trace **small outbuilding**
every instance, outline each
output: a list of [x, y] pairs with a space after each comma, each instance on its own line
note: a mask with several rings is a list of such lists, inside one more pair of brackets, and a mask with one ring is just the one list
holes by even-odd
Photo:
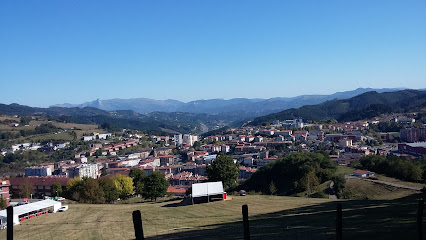
[[374, 173], [369, 171], [363, 170], [356, 170], [354, 171], [353, 172], [353, 176], [360, 177], [370, 177], [374, 176]]

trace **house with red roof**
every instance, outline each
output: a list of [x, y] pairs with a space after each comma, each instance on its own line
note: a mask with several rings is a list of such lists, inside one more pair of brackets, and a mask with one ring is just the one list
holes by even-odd
[[167, 190], [167, 193], [173, 194], [174, 196], [183, 197], [186, 195], [187, 188], [182, 187], [178, 186], [169, 186]]
[[370, 177], [374, 176], [374, 173], [366, 170], [362, 170], [356, 169], [358, 170], [353, 171], [353, 176], [360, 177]]

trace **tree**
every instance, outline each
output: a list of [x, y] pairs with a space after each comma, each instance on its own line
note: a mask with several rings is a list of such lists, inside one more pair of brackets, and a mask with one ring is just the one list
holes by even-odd
[[20, 123], [22, 125], [28, 125], [31, 120], [32, 120], [31, 117], [29, 117], [23, 116], [22, 118], [21, 116]]
[[105, 200], [108, 204], [109, 203], [116, 201], [119, 197], [119, 192], [117, 188], [113, 179], [111, 178], [101, 178], [99, 181], [99, 185], [103, 191], [104, 193]]
[[103, 167], [101, 170], [101, 177], [108, 175], [106, 168], [107, 167]]
[[312, 193], [314, 192], [314, 188], [319, 184], [319, 180], [313, 171], [311, 171], [307, 173], [300, 179], [300, 186], [301, 186], [303, 190], [307, 191], [308, 196]]
[[62, 187], [60, 183], [58, 182], [54, 182], [56, 183], [53, 183], [51, 187], [52, 191], [52, 195], [59, 196], [63, 195], [62, 194]]
[[82, 188], [82, 181], [79, 177], [75, 177], [75, 178], [70, 179], [67, 184], [66, 189], [67, 190], [66, 193], [67, 198], [70, 198], [76, 201], [79, 201], [80, 199], [80, 195]]
[[27, 198], [31, 197], [30, 196], [33, 192], [33, 186], [29, 181], [29, 180], [25, 178], [19, 185], [18, 188], [20, 191], [22, 195], [22, 197]]
[[343, 175], [337, 175], [332, 177], [332, 182], [333, 180], [334, 185], [333, 185], [335, 193], [337, 197], [341, 198], [343, 192], [346, 184], [346, 180]]
[[154, 171], [145, 179], [145, 182], [143, 190], [142, 195], [145, 199], [149, 199], [152, 201], [156, 201], [157, 197], [162, 197], [167, 193], [167, 189], [169, 185], [167, 180], [165, 179], [165, 175], [160, 172]]
[[269, 186], [269, 191], [271, 195], [275, 195], [277, 191], [277, 189], [275, 185], [274, 181], [271, 181], [270, 185]]
[[102, 149], [97, 149], [94, 154], [96, 157], [102, 156]]
[[103, 203], [105, 202], [104, 193], [100, 187], [98, 181], [92, 178], [88, 178], [84, 177], [82, 181], [82, 188], [80, 194], [80, 200], [81, 202], [92, 203]]
[[4, 198], [0, 198], [0, 209], [6, 209], [7, 207], [7, 202]]
[[133, 180], [133, 184], [135, 191], [136, 194], [142, 194], [144, 186], [145, 179], [147, 178], [147, 174], [143, 171], [137, 168], [132, 168], [130, 171], [129, 175]]
[[120, 175], [122, 174], [117, 174], [113, 179], [117, 189], [119, 193], [119, 197], [122, 199], [126, 199], [127, 198], [131, 195], [133, 194], [133, 182], [131, 177]]
[[211, 165], [207, 166], [207, 172], [209, 180], [210, 181], [222, 181], [223, 184], [225, 189], [228, 189], [236, 185], [236, 181], [239, 175], [239, 168], [238, 164], [234, 163], [232, 157], [224, 155], [225, 154], [221, 154], [216, 157], [216, 158]]

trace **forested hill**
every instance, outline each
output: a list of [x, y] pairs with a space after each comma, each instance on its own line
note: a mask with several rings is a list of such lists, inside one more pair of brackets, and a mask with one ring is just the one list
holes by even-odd
[[16, 104], [5, 105], [0, 103], [0, 114], [8, 115], [31, 116], [46, 116], [50, 119], [64, 122], [62, 121], [77, 123], [92, 123], [100, 125], [106, 123], [115, 127], [141, 130], [156, 134], [191, 133], [198, 133], [202, 131], [201, 124], [208, 126], [215, 126], [222, 121], [220, 116], [206, 114], [184, 113], [177, 112], [171, 113], [154, 112], [147, 114], [140, 114], [131, 110], [111, 111], [106, 111], [91, 107], [77, 108], [79, 107], [69, 108], [58, 107], [42, 108], [37, 108]]
[[266, 122], [271, 122], [275, 120], [282, 120], [298, 118], [302, 118], [305, 120], [319, 121], [333, 119], [340, 121], [353, 121], [371, 118], [385, 113], [410, 111], [419, 109], [426, 106], [426, 91], [412, 90], [404, 90], [400, 91], [380, 93], [373, 91], [361, 94], [357, 96], [347, 99], [337, 99], [328, 101], [320, 104], [304, 106], [296, 109], [294, 108], [256, 118], [249, 125], [259, 125]]

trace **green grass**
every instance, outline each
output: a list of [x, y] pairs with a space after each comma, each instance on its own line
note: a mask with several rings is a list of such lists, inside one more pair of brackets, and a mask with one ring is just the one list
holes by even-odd
[[28, 140], [35, 142], [41, 142], [47, 140], [53, 139], [54, 140], [58, 140], [71, 141], [74, 139], [69, 132], [61, 132], [61, 133], [54, 134], [56, 133], [43, 134], [39, 134], [32, 137], [29, 137]]
[[341, 175], [352, 174], [355, 169], [356, 171], [356, 169], [346, 166], [337, 166], [336, 174], [339, 175]]
[[393, 178], [384, 176], [384, 175], [375, 174], [375, 176], [378, 180], [383, 181], [399, 184], [412, 187], [416, 187], [421, 188], [425, 187], [425, 184], [420, 183], [410, 182], [405, 181]]
[[350, 190], [353, 194], [352, 199], [359, 199], [382, 200], [391, 200], [405, 197], [410, 195], [420, 193], [417, 191], [411, 190], [394, 187], [378, 183], [371, 182], [355, 179], [347, 179], [346, 184], [345, 190]]
[[[248, 203], [251, 239], [265, 239], [269, 238], [282, 239], [335, 239], [334, 233], [336, 213], [335, 209], [338, 202], [342, 203], [343, 209], [343, 239], [416, 239], [416, 222], [417, 195], [394, 200], [333, 201], [326, 199], [318, 199], [257, 195], [249, 195], [244, 197], [234, 195], [232, 200], [185, 206], [179, 206], [179, 201], [173, 201], [157, 203], [123, 204], [108, 205], [70, 204], [67, 212], [50, 214], [24, 221], [21, 225], [15, 226], [15, 239], [134, 239], [134, 233], [132, 221], [132, 210], [141, 210], [145, 235], [150, 239], [242, 239], [241, 206]], [[0, 238], [5, 239], [6, 231], [0, 231]]]

